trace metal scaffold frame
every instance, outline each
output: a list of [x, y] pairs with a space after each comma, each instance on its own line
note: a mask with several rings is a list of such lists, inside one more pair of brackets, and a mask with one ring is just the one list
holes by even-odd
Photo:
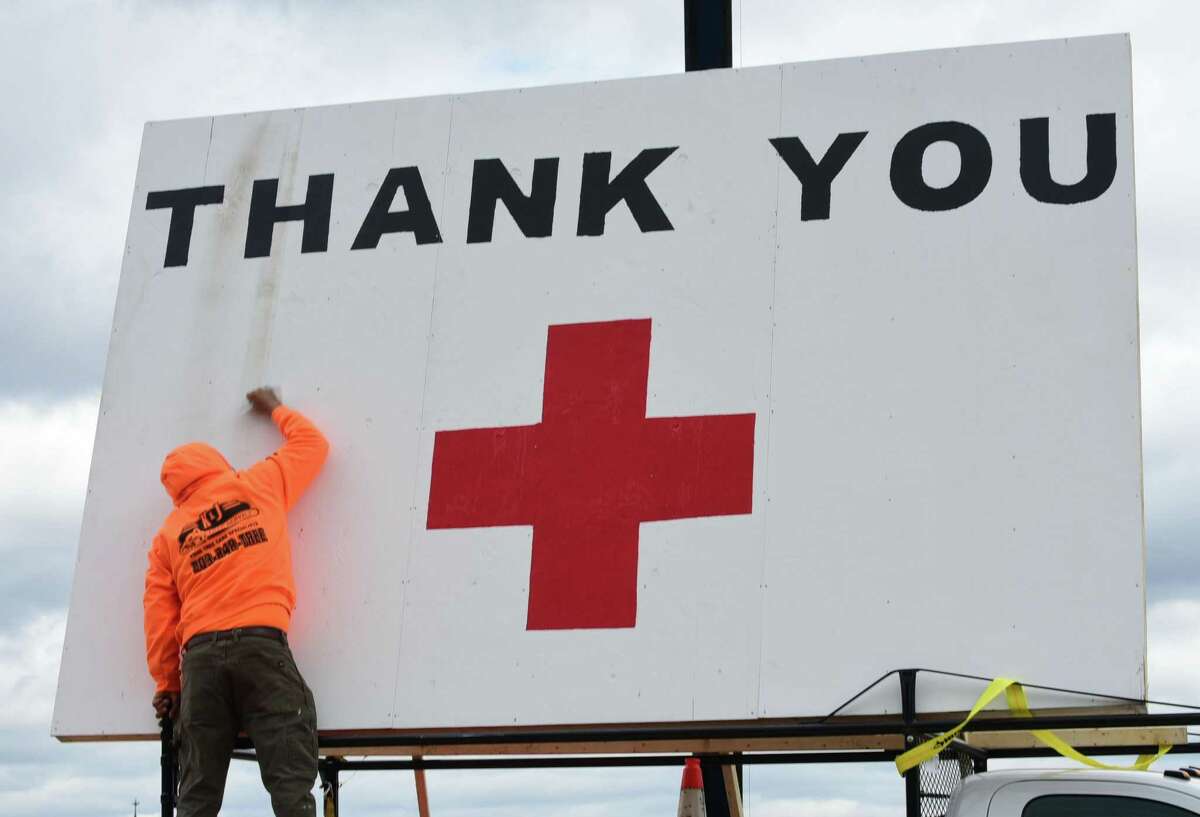
[[[339, 775], [343, 771], [594, 768], [680, 766], [687, 757], [699, 757], [706, 771], [706, 796], [711, 817], [737, 814], [720, 786], [709, 784], [710, 776], [719, 781], [722, 767], [754, 765], [894, 762], [905, 749], [883, 748], [719, 752], [705, 751], [704, 743], [717, 740], [782, 740], [808, 738], [833, 743], [846, 738], [899, 737], [906, 748], [959, 726], [961, 717], [921, 716], [915, 710], [917, 680], [920, 673], [988, 681], [992, 679], [916, 668], [891, 670], [822, 719], [702, 724], [589, 726], [554, 729], [492, 729], [323, 735], [320, 739], [319, 771], [328, 816], [338, 814]], [[1039, 730], [1086, 730], [1181, 727], [1200, 724], [1200, 706], [1128, 698], [1025, 683], [1028, 688], [1107, 700], [1142, 707], [1154, 705], [1183, 710], [1174, 712], [1043, 714], [1027, 718], [983, 714], [970, 722], [971, 734]], [[837, 714], [858, 698], [896, 675], [900, 681], [901, 717], [841, 717]], [[1056, 756], [1055, 750], [1039, 746], [986, 748], [956, 739], [949, 748], [970, 760], [971, 772], [986, 771], [990, 759]], [[489, 748], [501, 746], [546, 747], [546, 754], [451, 757], [378, 757], [391, 747], [466, 750], [473, 746]], [[178, 779], [172, 724], [166, 719], [161, 729], [162, 815], [173, 816]], [[907, 817], [920, 817], [922, 797], [948, 795], [922, 792], [920, 766], [904, 774]], [[1157, 752], [1159, 744], [1083, 746], [1079, 751], [1088, 756], [1136, 755]], [[654, 752], [621, 752], [611, 748], [632, 742], [665, 741], [696, 745], [693, 751]], [[256, 760], [250, 740], [240, 736], [233, 757], [240, 760]], [[588, 753], [555, 754], [555, 744], [588, 744]], [[1172, 750], [1200, 754], [1200, 741], [1172, 742]]]

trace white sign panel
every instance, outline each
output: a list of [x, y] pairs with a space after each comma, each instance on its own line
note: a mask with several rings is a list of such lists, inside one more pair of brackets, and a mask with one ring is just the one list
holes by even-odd
[[[242, 394], [266, 382], [317, 423], [333, 444], [328, 465], [291, 516], [299, 602], [290, 632], [299, 663], [316, 693], [322, 730], [737, 720], [825, 714], [888, 669], [919, 666], [1139, 697], [1145, 693], [1143, 547], [1129, 40], [1116, 36], [907, 54], [593, 84], [152, 123], [145, 130], [109, 357], [53, 727], [60, 738], [153, 734], [150, 681], [143, 660], [141, 596], [146, 549], [170, 502], [156, 483], [162, 456], [182, 441], [208, 440], [243, 468], [276, 447], [276, 429], [246, 412]], [[966, 709], [979, 686], [931, 684], [918, 691], [922, 711]], [[895, 686], [858, 701], [852, 713], [897, 711]]]

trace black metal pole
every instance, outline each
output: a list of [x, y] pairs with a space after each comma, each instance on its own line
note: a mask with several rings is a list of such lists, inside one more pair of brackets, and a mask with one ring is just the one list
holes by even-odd
[[732, 817], [731, 805], [728, 800], [724, 779], [723, 764], [719, 758], [710, 756], [701, 756], [701, 770], [703, 779], [705, 812], [712, 817]]
[[728, 68], [732, 66], [732, 27], [731, 0], [684, 0], [685, 66], [686, 72], [719, 68]]
[[338, 817], [339, 771], [343, 761], [337, 758], [328, 757], [319, 762], [318, 769], [323, 795], [323, 809], [324, 817]]
[[161, 813], [162, 817], [174, 817], [175, 812], [176, 798], [177, 765], [173, 737], [173, 722], [169, 716], [161, 720], [160, 744], [161, 790], [160, 799]]
[[[915, 720], [916, 710], [915, 699], [916, 669], [899, 670], [899, 677], [901, 690], [902, 720], [906, 727], [911, 727]], [[906, 812], [907, 817], [921, 817], [920, 804], [921, 795], [920, 784], [920, 766], [907, 771], [904, 776]], [[907, 729], [904, 735], [905, 749], [910, 749], [915, 745], [917, 736], [911, 729]]]

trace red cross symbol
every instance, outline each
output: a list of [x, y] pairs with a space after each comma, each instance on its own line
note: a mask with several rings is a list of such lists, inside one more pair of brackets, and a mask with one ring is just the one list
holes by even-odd
[[636, 619], [638, 542], [640, 522], [751, 513], [755, 414], [646, 418], [651, 323], [650, 319], [549, 326], [542, 419], [533, 425], [436, 432], [427, 525], [429, 529], [532, 525], [533, 533], [527, 629], [633, 628]]

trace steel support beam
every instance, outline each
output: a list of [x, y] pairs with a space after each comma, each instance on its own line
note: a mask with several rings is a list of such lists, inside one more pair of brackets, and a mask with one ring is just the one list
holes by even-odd
[[[319, 742], [323, 749], [351, 750], [355, 748], [395, 746], [447, 746], [517, 744], [527, 745], [560, 743], [683, 740], [825, 737], [846, 737], [868, 735], [903, 735], [914, 730], [923, 734], [937, 734], [954, 728], [960, 721], [953, 719], [915, 719], [911, 725], [895, 719], [882, 720], [855, 719], [844, 722], [810, 721], [667, 726], [600, 727], [562, 730], [439, 731], [373, 735], [324, 735]], [[1014, 731], [1072, 729], [1177, 726], [1200, 724], [1200, 711], [1180, 713], [1080, 715], [1038, 715], [1032, 718], [1002, 717], [977, 717], [971, 723], [968, 732]], [[239, 738], [236, 749], [250, 749], [251, 745], [247, 739]]]
[[732, 25], [731, 0], [684, 0], [685, 70], [690, 72], [717, 68], [728, 68], [732, 66]]
[[[347, 771], [374, 770], [411, 770], [419, 768], [429, 770], [574, 768], [649, 767], [678, 766], [686, 755], [616, 755], [610, 756], [562, 756], [463, 758], [382, 759], [340, 760], [339, 769]], [[901, 753], [891, 750], [856, 750], [852, 751], [822, 751], [750, 753], [735, 757], [731, 755], [712, 755], [713, 762], [720, 764], [759, 765], [792, 765], [891, 762]], [[1088, 747], [1080, 751], [1089, 756], [1136, 755], [1157, 752], [1157, 746], [1132, 745], [1125, 746]], [[989, 758], [1054, 757], [1058, 754], [1049, 748], [991, 750], [986, 753]], [[1200, 754], [1200, 741], [1175, 747], [1176, 754]], [[974, 758], [977, 772], [980, 764], [987, 765], [985, 758]]]
[[161, 784], [160, 805], [162, 817], [174, 817], [175, 811], [178, 776], [177, 771], [177, 761], [174, 743], [174, 731], [172, 718], [168, 717], [160, 720], [160, 754]]
[[323, 796], [323, 817], [338, 817], [339, 783], [339, 770], [345, 767], [343, 761], [339, 758], [322, 758], [318, 764], [318, 770]]
[[[913, 726], [916, 716], [916, 670], [907, 669], [898, 671], [901, 691], [902, 719], [906, 729], [904, 736], [906, 751], [916, 745], [918, 735]], [[910, 817], [921, 817], [920, 801], [921, 797], [920, 780], [920, 766], [911, 769], [904, 774], [906, 815]]]

